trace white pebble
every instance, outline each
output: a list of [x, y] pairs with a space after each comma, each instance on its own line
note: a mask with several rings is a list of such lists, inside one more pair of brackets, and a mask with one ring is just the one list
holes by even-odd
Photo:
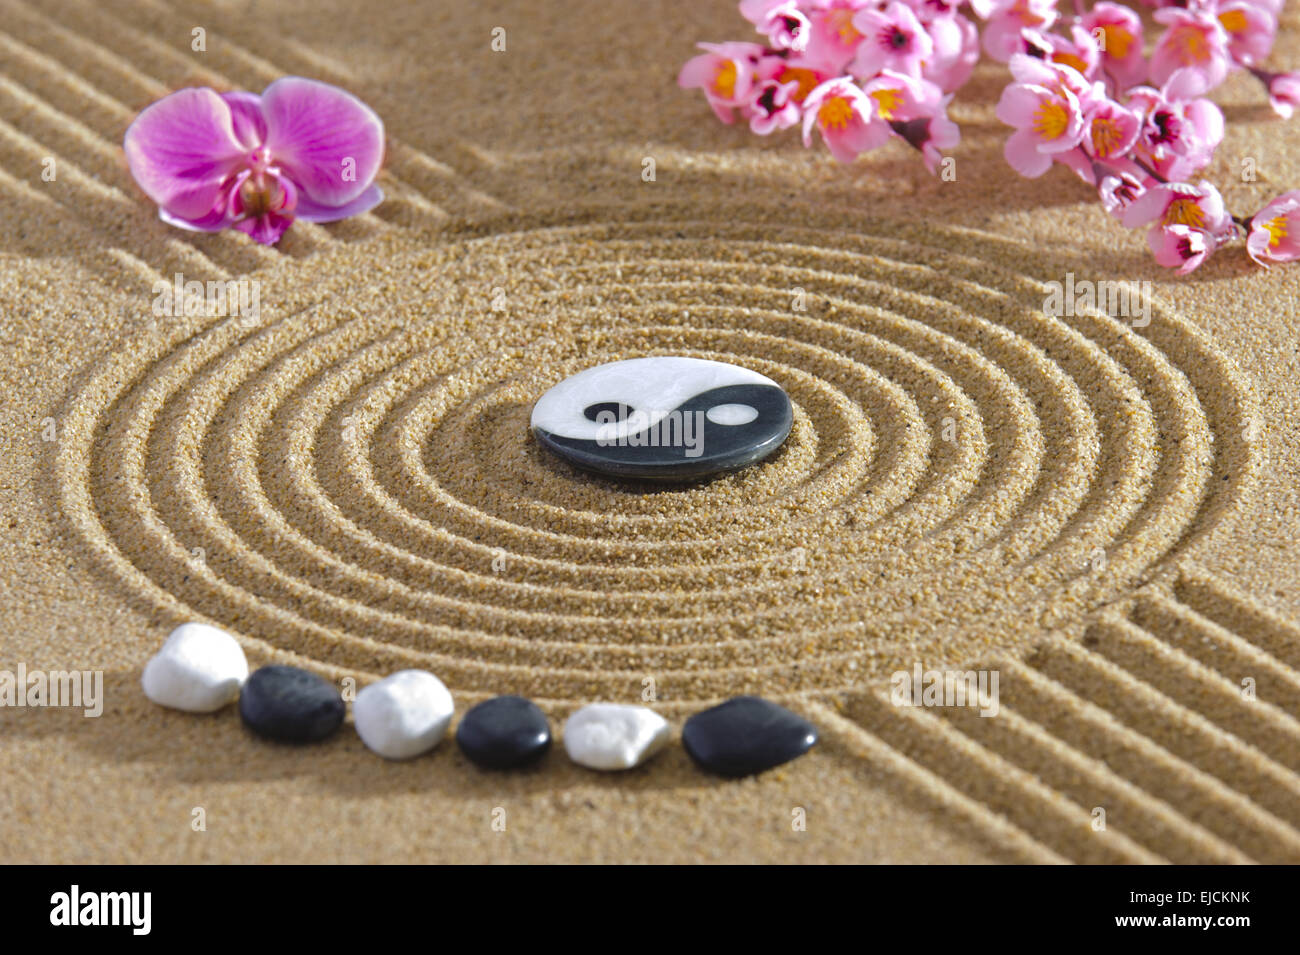
[[378, 754], [390, 759], [408, 759], [429, 751], [444, 737], [454, 712], [453, 698], [443, 683], [430, 672], [419, 670], [402, 670], [360, 690], [353, 704], [354, 726], [365, 745]]
[[145, 695], [154, 702], [168, 707], [191, 712], [212, 712], [235, 700], [249, 672], [246, 658], [238, 642], [223, 630], [203, 623], [186, 623], [174, 629], [158, 652], [146, 663], [141, 680]]
[[563, 743], [570, 758], [579, 765], [598, 770], [619, 770], [633, 767], [645, 761], [665, 747], [669, 741], [671, 733], [669, 724], [663, 717], [646, 707], [609, 703], [597, 703], [583, 707], [571, 715], [564, 726]]

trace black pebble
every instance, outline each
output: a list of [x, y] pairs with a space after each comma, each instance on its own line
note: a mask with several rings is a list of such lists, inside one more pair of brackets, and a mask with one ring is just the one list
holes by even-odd
[[727, 777], [741, 777], [758, 773], [796, 758], [809, 750], [818, 740], [817, 730], [812, 724], [785, 708], [757, 697], [742, 695], [688, 718], [683, 728], [682, 741], [691, 758], [705, 770]]
[[477, 765], [490, 769], [507, 769], [518, 768], [539, 760], [550, 748], [552, 739], [548, 722], [542, 711], [530, 701], [518, 696], [498, 696], [471, 707], [460, 721], [456, 734], [457, 743], [466, 756]]
[[346, 706], [338, 690], [328, 682], [311, 672], [291, 666], [273, 665], [260, 668], [249, 676], [242, 689], [239, 699], [239, 712], [246, 725], [260, 736], [279, 741], [300, 743], [319, 741], [333, 734], [343, 722]]

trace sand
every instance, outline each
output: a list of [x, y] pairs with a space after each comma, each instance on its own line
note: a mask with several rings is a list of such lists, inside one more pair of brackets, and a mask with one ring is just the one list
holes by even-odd
[[[843, 167], [794, 139], [724, 127], [672, 80], [695, 40], [741, 37], [744, 25], [731, 5], [577, 4], [448, 11], [409, 1], [366, 12], [346, 3], [0, 2], [0, 186], [4, 199], [0, 502], [3, 668], [104, 670], [107, 706], [95, 720], [61, 708], [0, 709], [0, 861], [287, 861], [1300, 862], [1300, 591], [1295, 307], [1300, 271], [1258, 269], [1229, 249], [1187, 280], [1173, 279], [1062, 170], [1028, 183], [1003, 165], [992, 65], [960, 93], [956, 182], [937, 181], [900, 145]], [[813, 754], [760, 778], [728, 783], [698, 773], [678, 746], [630, 774], [594, 775], [553, 754], [533, 772], [479, 772], [448, 743], [411, 764], [383, 763], [349, 728], [325, 745], [295, 750], [253, 740], [231, 708], [208, 718], [163, 711], [142, 697], [139, 671], [173, 625], [201, 618], [237, 633], [254, 664], [289, 661], [359, 686], [405, 665], [436, 671], [463, 707], [499, 692], [529, 694], [557, 721], [588, 700], [645, 700], [674, 720], [736, 693], [757, 692], [804, 712], [824, 733]], [[296, 225], [275, 251], [233, 233], [194, 237], [164, 227], [130, 181], [118, 146], [133, 113], [170, 88], [196, 83], [255, 89], [288, 72], [343, 84], [374, 106], [388, 125], [387, 201], [371, 214], [333, 226]], [[559, 378], [602, 360], [682, 353], [746, 364], [784, 384], [797, 410], [788, 444], [762, 467], [684, 489], [621, 485], [575, 471], [542, 451], [527, 433], [530, 404]], [[1237, 76], [1218, 92], [1231, 128], [1210, 175], [1239, 215], [1300, 182], [1300, 132], [1272, 118], [1253, 80]], [[999, 672], [1000, 714], [893, 706], [889, 675], [916, 665]], [[258, 316], [155, 316], [153, 284], [185, 280], [257, 282]], [[1073, 278], [1152, 284], [1146, 320], [1043, 313], [1045, 295]], [[1288, 10], [1275, 62], [1300, 63], [1300, 18]], [[1241, 181], [1242, 157], [1256, 159], [1258, 181]]]

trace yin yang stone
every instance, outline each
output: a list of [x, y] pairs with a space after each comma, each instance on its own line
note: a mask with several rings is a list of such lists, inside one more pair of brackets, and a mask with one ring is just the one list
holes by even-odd
[[535, 403], [530, 424], [539, 443], [576, 467], [613, 477], [669, 481], [689, 481], [744, 468], [774, 453], [789, 435], [793, 421], [792, 404], [782, 388], [767, 377], [746, 368], [710, 360], [676, 356], [638, 358], [603, 364], [581, 372], [555, 385]]

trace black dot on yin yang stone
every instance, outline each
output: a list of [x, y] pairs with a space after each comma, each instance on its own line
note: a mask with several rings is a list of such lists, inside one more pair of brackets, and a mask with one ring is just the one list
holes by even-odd
[[[612, 421], [620, 422], [626, 419], [632, 414], [634, 409], [630, 406], [620, 402], [600, 402], [587, 406], [584, 410], [584, 416], [589, 420], [599, 423], [608, 423]], [[607, 416], [602, 419], [601, 414]]]

